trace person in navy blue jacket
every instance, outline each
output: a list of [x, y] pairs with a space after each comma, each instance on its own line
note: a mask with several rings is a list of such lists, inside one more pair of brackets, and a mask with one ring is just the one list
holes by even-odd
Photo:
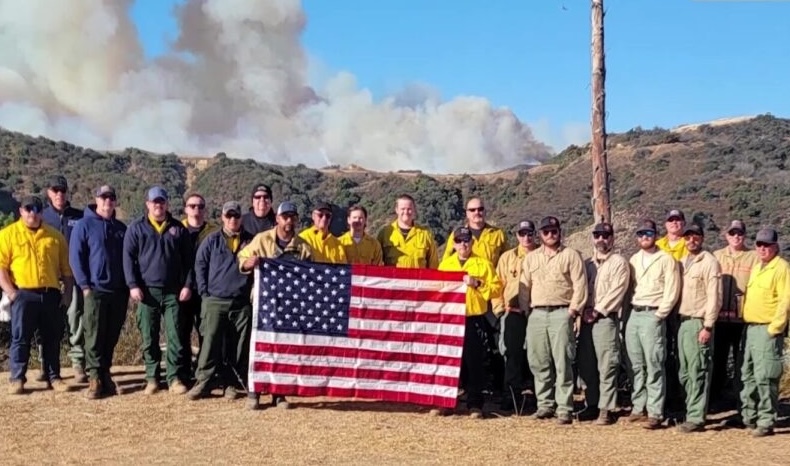
[[159, 343], [161, 319], [164, 315], [167, 344], [166, 357], [166, 379], [171, 393], [178, 394], [186, 393], [185, 381], [189, 380], [190, 370], [187, 353], [191, 352], [189, 341], [185, 341], [182, 327], [186, 320], [181, 313], [179, 302], [189, 301], [194, 277], [194, 248], [188, 229], [168, 212], [169, 202], [168, 192], [157, 186], [148, 191], [146, 205], [147, 213], [130, 224], [124, 237], [123, 260], [124, 274], [131, 298], [137, 305], [137, 324], [142, 336], [143, 356], [146, 369], [146, 385], [144, 393], [150, 395], [158, 392], [161, 379], [160, 364], [162, 355]]
[[[63, 234], [68, 244], [72, 231], [76, 224], [83, 216], [83, 210], [72, 207], [69, 201], [69, 188], [65, 176], [57, 175], [49, 179], [47, 194], [49, 203], [42, 213], [43, 221]], [[76, 383], [85, 383], [87, 379], [84, 368], [85, 364], [84, 341], [82, 317], [84, 310], [83, 297], [80, 288], [74, 285], [72, 300], [65, 313], [70, 346], [69, 355], [74, 372]]]
[[95, 190], [95, 203], [85, 209], [83, 219], [77, 222], [70, 235], [69, 260], [73, 274], [84, 298], [83, 324], [85, 347], [85, 369], [89, 377], [89, 386], [85, 395], [90, 399], [97, 399], [104, 395], [117, 394], [120, 390], [111, 377], [110, 372], [115, 347], [118, 341], [127, 313], [129, 294], [123, 270], [123, 244], [127, 226], [115, 218], [117, 198], [114, 187], [104, 185]]
[[[224, 204], [222, 210], [222, 229], [208, 235], [198, 248], [195, 266], [196, 287], [201, 297], [201, 332], [203, 336], [196, 373], [196, 383], [187, 395], [194, 400], [208, 395], [211, 389], [210, 384], [218, 368], [222, 367], [221, 382], [225, 389], [225, 397], [233, 399], [244, 389], [242, 384], [247, 378], [247, 366], [252, 313], [250, 298], [252, 283], [252, 274], [242, 274], [239, 269], [237, 253], [253, 239], [253, 235], [242, 228], [242, 213], [239, 202], [231, 201]], [[223, 342], [227, 347], [226, 365], [222, 365]]]

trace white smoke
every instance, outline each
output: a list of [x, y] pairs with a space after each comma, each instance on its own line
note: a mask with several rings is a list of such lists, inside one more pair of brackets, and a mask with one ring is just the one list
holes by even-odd
[[42, 135], [100, 149], [140, 148], [153, 151], [209, 156], [217, 152], [281, 164], [300, 163], [312, 166], [355, 164], [375, 170], [419, 169], [428, 172], [487, 172], [545, 158], [552, 149], [535, 140], [529, 128], [507, 109], [494, 107], [485, 99], [467, 96], [444, 102], [434, 89], [415, 85], [377, 103], [368, 90], [360, 89], [351, 73], [338, 73], [321, 90], [308, 87], [308, 60], [299, 39], [307, 21], [299, 0], [188, 0], [178, 9], [179, 36], [167, 56], [147, 62], [128, 11], [133, 0], [0, 0], [0, 127]]

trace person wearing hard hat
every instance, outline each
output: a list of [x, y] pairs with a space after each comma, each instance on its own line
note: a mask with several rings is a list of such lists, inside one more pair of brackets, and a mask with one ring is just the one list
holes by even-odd
[[413, 198], [407, 194], [402, 194], [395, 200], [395, 209], [396, 219], [390, 224], [381, 229], [378, 234], [377, 238], [382, 247], [384, 264], [404, 268], [423, 268], [436, 269], [438, 265], [438, 255], [436, 243], [430, 230], [423, 226], [416, 224], [415, 220], [417, 213], [416, 204]]
[[344, 247], [338, 239], [329, 230], [333, 214], [331, 206], [327, 203], [323, 202], [319, 202], [313, 207], [312, 216], [313, 225], [303, 230], [299, 235], [311, 248], [314, 262], [341, 264], [348, 263]]
[[381, 246], [376, 238], [373, 237], [366, 233], [367, 219], [367, 211], [363, 206], [355, 205], [348, 209], [347, 216], [347, 222], [350, 230], [340, 236], [339, 240], [345, 251], [349, 264], [376, 265], [383, 265], [383, 254]]

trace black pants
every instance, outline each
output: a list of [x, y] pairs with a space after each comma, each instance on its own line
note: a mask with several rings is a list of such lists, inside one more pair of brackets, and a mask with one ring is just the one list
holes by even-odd
[[711, 386], [711, 391], [710, 395], [712, 399], [722, 399], [724, 390], [729, 380], [728, 373], [728, 365], [730, 352], [732, 352], [735, 363], [735, 375], [732, 381], [731, 391], [738, 393], [740, 386], [741, 343], [744, 326], [742, 323], [721, 322], [717, 322], [715, 326], [714, 339], [714, 347]]
[[486, 348], [480, 332], [484, 332], [487, 324], [486, 320], [484, 316], [468, 316], [466, 319], [466, 325], [462, 357], [462, 367], [466, 374], [465, 386], [467, 393], [467, 407], [471, 409], [482, 409], [484, 402], [484, 398], [483, 391], [486, 385], [487, 377], [485, 368]]
[[129, 297], [128, 288], [111, 292], [94, 290], [84, 301], [84, 310], [83, 319], [86, 360], [85, 369], [92, 379], [98, 379], [109, 375], [114, 353], [127, 313]]
[[677, 310], [673, 310], [671, 314], [666, 318], [666, 347], [665, 370], [666, 377], [665, 382], [666, 386], [665, 409], [665, 417], [674, 417], [685, 410], [685, 405], [684, 392], [679, 379], [679, 372], [680, 368], [677, 338], [680, 324], [680, 319]]
[[43, 360], [42, 371], [46, 376], [47, 380], [52, 381], [61, 377], [59, 352], [64, 326], [64, 314], [60, 307], [61, 295], [58, 289], [51, 288], [44, 290], [18, 290], [11, 309], [10, 381], [17, 381], [26, 382], [26, 375], [30, 353], [30, 346], [35, 330], [39, 331]]
[[[232, 386], [241, 390], [247, 382], [249, 347], [251, 328], [252, 310], [248, 295], [236, 299], [204, 298], [202, 304], [202, 332], [205, 339], [201, 345], [196, 374], [196, 378], [199, 383], [209, 383], [216, 373], [220, 372], [223, 386]], [[233, 350], [227, 354], [229, 364], [223, 364], [223, 355], [226, 345]]]
[[517, 395], [521, 393], [526, 387], [526, 382], [527, 360], [525, 346], [527, 318], [523, 313], [510, 312], [499, 321], [503, 323], [501, 331], [502, 332], [503, 352], [505, 362], [504, 371], [504, 378], [505, 388], [509, 388]]

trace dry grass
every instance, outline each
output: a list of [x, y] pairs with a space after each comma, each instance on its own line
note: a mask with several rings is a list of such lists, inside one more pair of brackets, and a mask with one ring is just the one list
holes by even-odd
[[38, 390], [16, 398], [0, 393], [4, 422], [0, 423], [0, 457], [4, 463], [158, 464], [322, 463], [359, 464], [374, 461], [380, 464], [501, 464], [548, 463], [663, 464], [681, 463], [714, 464], [786, 464], [788, 419], [774, 437], [753, 440], [746, 431], [722, 428], [720, 415], [705, 433], [684, 435], [672, 429], [650, 432], [623, 423], [608, 427], [595, 427], [586, 422], [560, 428], [551, 422], [511, 417], [476, 421], [460, 416], [437, 418], [428, 416], [423, 408], [370, 402], [291, 398], [297, 408], [288, 412], [269, 408], [258, 412], [245, 411], [243, 400], [229, 401], [219, 397], [195, 402], [164, 392], [148, 398], [140, 393], [143, 374], [139, 367], [115, 367], [125, 388], [138, 391], [94, 402], [84, 399], [81, 393], [56, 393]]

